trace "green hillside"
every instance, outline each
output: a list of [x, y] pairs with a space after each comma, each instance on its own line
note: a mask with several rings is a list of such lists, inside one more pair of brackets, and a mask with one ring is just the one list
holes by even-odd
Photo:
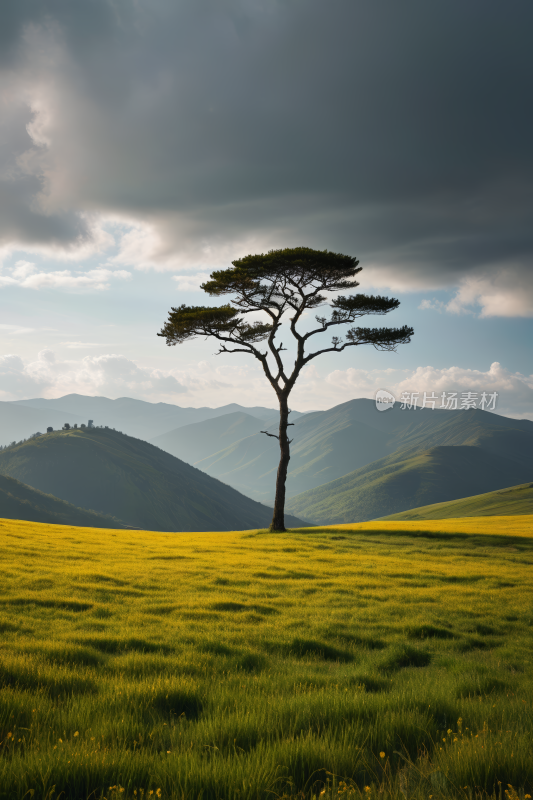
[[77, 507], [55, 497], [37, 490], [13, 478], [0, 474], [0, 518], [85, 527], [110, 528], [122, 528], [127, 527], [115, 518]]
[[[480, 446], [493, 453], [528, 465], [533, 444], [533, 422], [526, 420], [514, 420], [481, 410], [444, 411], [427, 409], [403, 410], [398, 406], [380, 413], [372, 400], [358, 398], [325, 411], [313, 412], [294, 420], [295, 424], [291, 431], [292, 444], [287, 483], [287, 494], [289, 498], [337, 479], [398, 451], [411, 455], [439, 446]], [[212, 423], [200, 423], [194, 426], [194, 433], [202, 444], [203, 453], [211, 447], [211, 453], [191, 463], [211, 475], [231, 485], [251, 497], [267, 502], [272, 502], [279, 457], [278, 442], [259, 433], [236, 440], [223, 450], [221, 431], [226, 422], [223, 416], [217, 422], [218, 436], [210, 436], [205, 426]], [[162, 436], [158, 441], [166, 449]]]
[[528, 465], [490, 452], [478, 446], [439, 446], [413, 455], [397, 452], [341, 478], [290, 499], [286, 508], [293, 514], [324, 524], [347, 523], [375, 519], [431, 504], [449, 501], [503, 488], [512, 484], [522, 484], [533, 475], [533, 449]]
[[[291, 433], [292, 442], [287, 484], [287, 496], [291, 497], [301, 492], [328, 482], [393, 451], [395, 446], [388, 432], [379, 430], [357, 419], [359, 406], [373, 401], [363, 400], [343, 404], [327, 411], [313, 412], [295, 420]], [[279, 449], [277, 441], [262, 434], [258, 433], [235, 442], [223, 450], [213, 451], [211, 455], [195, 462], [195, 466], [229, 484], [248, 495], [266, 502], [273, 499], [275, 481], [279, 460]]]
[[380, 518], [384, 520], [401, 521], [423, 519], [438, 519], [486, 516], [498, 516], [533, 515], [533, 483], [526, 483], [521, 485], [448, 502], [434, 504], [412, 509], [408, 511]]
[[180, 459], [194, 465], [206, 458], [233, 445], [241, 439], [257, 434], [268, 426], [275, 416], [275, 412], [271, 412], [267, 421], [258, 418], [242, 412], [234, 412], [203, 421], [186, 425], [154, 438], [151, 443]]
[[[0, 472], [79, 507], [118, 517], [129, 525], [149, 530], [173, 531], [238, 530], [265, 527], [271, 523], [272, 510], [256, 502], [152, 445], [112, 430], [95, 428], [51, 433], [0, 452]], [[301, 521], [289, 518], [286, 523], [293, 527], [302, 525]]]
[[478, 410], [449, 412], [432, 412], [424, 416], [413, 416], [411, 424], [396, 430], [393, 439], [395, 450], [412, 453], [438, 446], [479, 446], [492, 453], [526, 464], [531, 463], [531, 453], [533, 449], [533, 422], [526, 420], [518, 420], [500, 416], [489, 412]]

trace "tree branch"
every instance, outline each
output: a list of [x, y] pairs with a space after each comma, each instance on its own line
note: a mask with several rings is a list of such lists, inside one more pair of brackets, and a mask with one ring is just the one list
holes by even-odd
[[279, 442], [279, 436], [274, 434], [272, 434], [267, 431], [259, 431], [262, 433], [273, 438], [277, 438]]

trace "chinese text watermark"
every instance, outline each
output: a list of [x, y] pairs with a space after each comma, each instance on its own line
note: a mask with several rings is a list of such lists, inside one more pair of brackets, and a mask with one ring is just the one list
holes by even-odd
[[[423, 408], [451, 410], [458, 410], [479, 409], [487, 411], [495, 411], [498, 392], [489, 393], [483, 392], [443, 392], [439, 394], [424, 392], [402, 392], [399, 402], [401, 410]], [[378, 390], [375, 400], [377, 409], [381, 412], [393, 407], [396, 400], [393, 394], [385, 390]]]

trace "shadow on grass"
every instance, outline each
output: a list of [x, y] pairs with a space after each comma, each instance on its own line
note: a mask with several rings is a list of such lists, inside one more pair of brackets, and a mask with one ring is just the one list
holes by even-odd
[[425, 639], [429, 638], [444, 639], [451, 639], [456, 638], [456, 635], [451, 631], [444, 628], [431, 625], [424, 625], [407, 629], [407, 636], [412, 639]]
[[159, 653], [168, 654], [174, 652], [174, 648], [170, 646], [160, 643], [156, 643], [137, 638], [130, 638], [124, 639], [108, 637], [84, 637], [84, 638], [76, 640], [76, 644], [87, 647], [91, 647], [100, 652], [113, 655], [133, 651], [143, 653]]
[[247, 604], [230, 601], [224, 601], [213, 604], [209, 607], [215, 611], [217, 611], [237, 613], [246, 611], [249, 612], [254, 612], [257, 614], [266, 616], [280, 613], [279, 609], [269, 606], [265, 606], [254, 604]]
[[426, 651], [421, 650], [405, 644], [395, 647], [390, 654], [380, 662], [379, 667], [382, 671], [390, 672], [409, 667], [424, 667], [429, 665], [431, 661], [431, 654]]
[[[481, 547], [501, 547], [507, 550], [512, 547], [525, 551], [533, 550], [533, 537], [492, 534], [440, 531], [418, 530], [407, 530], [369, 529], [367, 530], [346, 530], [342, 532], [349, 538], [356, 538], [362, 536], [369, 540], [378, 537], [386, 537], [390, 539], [404, 538], [413, 539], [425, 539], [467, 543]], [[292, 529], [286, 532], [309, 536], [339, 533], [337, 529], [325, 527], [323, 528], [310, 528]]]
[[203, 704], [198, 694], [182, 690], [172, 690], [167, 692], [163, 691], [157, 692], [151, 697], [151, 706], [159, 713], [163, 715], [184, 716], [188, 719], [197, 719], [200, 715], [203, 709]]
[[33, 605], [45, 608], [53, 608], [77, 612], [81, 612], [89, 610], [93, 608], [93, 604], [79, 601], [73, 599], [69, 600], [61, 600], [45, 599], [26, 597], [17, 597], [13, 598], [4, 598], [0, 600], [0, 605], [23, 606], [29, 606]]
[[25, 691], [42, 692], [52, 699], [77, 694], [96, 694], [98, 690], [96, 681], [79, 674], [61, 672], [56, 669], [48, 670], [24, 663], [24, 665], [18, 664], [0, 664], [0, 685], [3, 689], [7, 687]]
[[350, 662], [354, 660], [354, 656], [349, 652], [332, 646], [323, 642], [305, 639], [295, 638], [292, 642], [288, 649], [288, 653], [299, 658], [316, 657], [328, 661]]

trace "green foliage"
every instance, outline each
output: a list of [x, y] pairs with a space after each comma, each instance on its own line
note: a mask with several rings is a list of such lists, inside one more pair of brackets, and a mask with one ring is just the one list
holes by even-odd
[[[359, 345], [364, 344], [372, 344], [376, 349], [388, 351], [395, 350], [399, 344], [409, 343], [410, 339], [413, 334], [413, 328], [406, 325], [401, 328], [388, 329], [378, 328], [363, 328], [359, 327], [350, 329], [346, 333], [347, 342]], [[374, 313], [383, 313], [381, 312], [371, 312]]]
[[[356, 529], [307, 529], [276, 535], [261, 531], [221, 534], [162, 534], [139, 531], [106, 531], [2, 521], [2, 639], [0, 647], [0, 798], [8, 800], [144, 799], [265, 800], [273, 796], [306, 800], [358, 800], [372, 797], [421, 800], [522, 799], [532, 792], [531, 738], [533, 734], [531, 655], [533, 629], [531, 608], [533, 539], [526, 517], [451, 523], [370, 524]], [[457, 644], [471, 642], [474, 634], [490, 643], [484, 650], [458, 649]]]
[[259, 342], [266, 338], [272, 330], [272, 326], [259, 323], [248, 325], [238, 316], [239, 312], [229, 305], [217, 307], [190, 307], [182, 305], [177, 308], [172, 307], [168, 320], [161, 332], [156, 335], [166, 338], [167, 345], [176, 345], [198, 336], [218, 336], [222, 334], [228, 336], [234, 336], [247, 342]]
[[[298, 284], [302, 289], [314, 283], [324, 283], [324, 290], [337, 291], [346, 288], [352, 288], [358, 285], [354, 278], [361, 271], [356, 258], [325, 250], [319, 251], [304, 247], [271, 250], [266, 254], [249, 255], [233, 261], [233, 268], [213, 272], [210, 280], [203, 284], [201, 288], [213, 297], [225, 294], [247, 294], [262, 304], [270, 301], [276, 304], [277, 296], [270, 297], [269, 289], [271, 285], [287, 283]], [[319, 302], [315, 300], [310, 308], [320, 304], [322, 297]]]

